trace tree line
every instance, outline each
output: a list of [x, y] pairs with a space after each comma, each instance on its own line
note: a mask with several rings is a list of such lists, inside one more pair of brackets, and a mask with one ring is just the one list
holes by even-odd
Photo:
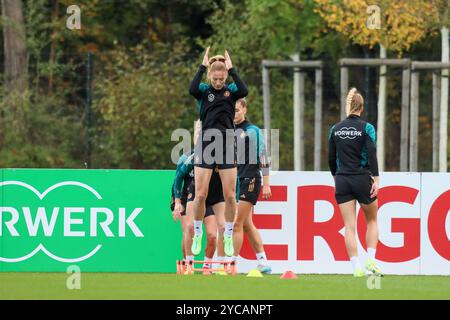
[[[378, 57], [384, 49], [387, 57], [406, 57], [416, 60], [441, 61], [443, 49], [441, 35], [449, 25], [448, 0], [373, 1], [357, 0], [328, 1], [322, 0], [129, 0], [78, 0], [76, 4], [80, 9], [81, 30], [67, 28], [68, 8], [74, 2], [66, 0], [1, 0], [2, 17], [0, 27], [3, 43], [0, 47], [1, 66], [0, 141], [0, 163], [2, 167], [123, 168], [171, 169], [170, 153], [175, 143], [170, 140], [171, 132], [179, 127], [192, 130], [194, 120], [198, 117], [196, 104], [187, 93], [190, 80], [201, 61], [203, 49], [211, 44], [213, 53], [221, 53], [227, 49], [240, 73], [249, 86], [249, 118], [262, 127], [262, 104], [261, 63], [263, 59], [288, 60], [297, 52], [302, 60], [323, 60], [325, 64], [324, 75], [323, 143], [330, 124], [339, 120], [339, 72], [337, 61], [344, 57]], [[271, 73], [272, 127], [280, 129], [280, 169], [293, 169], [292, 70], [276, 70]], [[398, 170], [398, 157], [401, 86], [401, 72], [387, 70], [388, 79], [385, 85], [387, 114], [386, 121], [386, 170]], [[351, 73], [351, 85], [356, 85], [365, 96], [369, 122], [376, 123], [380, 86], [378, 69], [360, 68]], [[431, 167], [431, 99], [426, 98], [421, 101], [419, 169], [429, 171]], [[305, 131], [313, 132], [314, 73], [305, 72], [307, 97]], [[305, 136], [307, 170], [312, 170], [313, 137]], [[431, 74], [421, 84], [421, 94], [430, 98]], [[375, 3], [380, 10], [379, 21], [366, 9]], [[370, 18], [379, 23], [379, 28], [368, 28]], [[325, 147], [322, 168], [326, 170]]]

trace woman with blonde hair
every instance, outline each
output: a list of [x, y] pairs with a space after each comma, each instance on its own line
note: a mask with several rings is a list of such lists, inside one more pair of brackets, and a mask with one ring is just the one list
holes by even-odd
[[347, 118], [331, 127], [329, 134], [329, 165], [331, 173], [335, 180], [335, 196], [345, 223], [345, 240], [346, 248], [352, 264], [354, 277], [360, 277], [365, 275], [358, 258], [356, 238], [356, 200], [360, 204], [363, 210], [367, 224], [366, 240], [368, 257], [365, 267], [367, 273], [382, 276], [381, 270], [375, 262], [376, 249], [378, 241], [378, 232], [377, 217], [378, 205], [377, 196], [379, 188], [379, 179], [378, 164], [376, 154], [376, 133], [373, 125], [361, 119], [361, 115], [364, 110], [364, 99], [355, 87], [348, 92], [346, 107]]
[[[209, 46], [203, 56], [203, 61], [190, 85], [189, 93], [198, 101], [198, 109], [202, 123], [202, 132], [196, 145], [194, 162], [195, 166], [195, 198], [193, 207], [194, 215], [194, 236], [192, 246], [192, 251], [195, 256], [201, 252], [202, 230], [202, 222], [205, 211], [205, 202], [208, 196], [208, 189], [213, 170], [218, 169], [223, 189], [223, 197], [225, 201], [225, 214], [224, 251], [227, 256], [232, 256], [234, 252], [233, 243], [233, 225], [236, 209], [236, 181], [237, 177], [234, 123], [235, 102], [239, 99], [245, 97], [248, 92], [245, 83], [241, 80], [232, 64], [229, 54], [226, 50], [223, 59], [218, 58], [209, 59]], [[201, 83], [204, 73], [208, 69], [207, 77], [210, 83]], [[225, 84], [229, 75], [234, 79], [233, 83]]]
[[246, 117], [248, 104], [244, 97], [236, 102], [235, 120], [238, 149], [238, 158], [239, 196], [238, 209], [235, 221], [233, 239], [235, 249], [235, 253], [233, 259], [236, 261], [243, 245], [244, 233], [246, 234], [256, 254], [258, 263], [257, 268], [263, 273], [271, 273], [271, 268], [267, 260], [260, 234], [254, 225], [252, 219], [252, 213], [260, 194], [261, 186], [263, 189], [263, 198], [268, 200], [271, 196], [271, 190], [269, 180], [269, 164], [263, 135], [258, 127], [250, 122]]

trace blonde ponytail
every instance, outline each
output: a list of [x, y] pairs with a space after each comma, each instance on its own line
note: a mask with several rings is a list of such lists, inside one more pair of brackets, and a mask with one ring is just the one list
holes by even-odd
[[346, 99], [346, 114], [347, 116], [350, 115], [351, 111], [351, 107], [353, 98], [357, 91], [357, 89], [356, 88], [352, 88], [349, 92]]
[[355, 112], [359, 112], [362, 108], [364, 104], [364, 100], [362, 96], [357, 90], [356, 88], [352, 88], [349, 92], [347, 96], [346, 103], [346, 115], [348, 116], [353, 113]]

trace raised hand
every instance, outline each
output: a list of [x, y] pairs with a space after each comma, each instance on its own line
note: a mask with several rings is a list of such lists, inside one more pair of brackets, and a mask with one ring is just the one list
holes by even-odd
[[204, 54], [202, 65], [206, 67], [209, 67], [209, 54], [210, 46], [208, 46], [206, 50], [205, 55]]
[[227, 70], [230, 70], [233, 66], [232, 67], [232, 62], [227, 50], [225, 50], [225, 55], [224, 53], [225, 59], [225, 63]]

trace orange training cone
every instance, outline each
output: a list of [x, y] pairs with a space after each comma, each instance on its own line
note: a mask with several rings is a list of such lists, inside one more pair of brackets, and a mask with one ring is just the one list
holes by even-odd
[[282, 274], [280, 278], [283, 279], [296, 279], [298, 278], [296, 274], [292, 271], [288, 270], [289, 271], [286, 271]]

